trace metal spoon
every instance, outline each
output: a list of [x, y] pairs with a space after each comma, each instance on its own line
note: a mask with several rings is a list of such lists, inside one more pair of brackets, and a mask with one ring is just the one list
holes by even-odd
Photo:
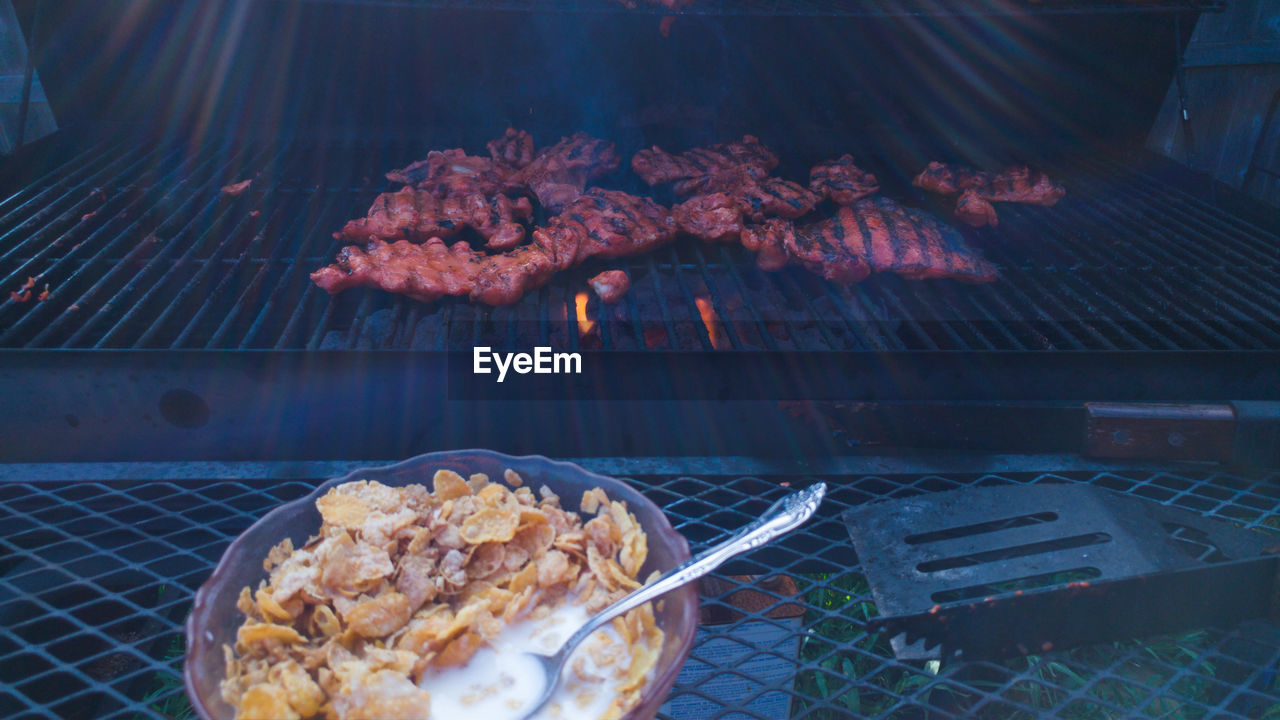
[[761, 546], [803, 524], [817, 509], [825, 495], [826, 485], [820, 482], [802, 491], [793, 493], [777, 501], [759, 518], [728, 539], [664, 574], [655, 581], [632, 592], [606, 608], [589, 620], [564, 642], [554, 654], [525, 653], [541, 665], [545, 673], [544, 690], [538, 700], [525, 711], [520, 720], [526, 720], [545, 706], [558, 686], [563, 669], [576, 648], [593, 633], [616, 617], [710, 572], [732, 557]]

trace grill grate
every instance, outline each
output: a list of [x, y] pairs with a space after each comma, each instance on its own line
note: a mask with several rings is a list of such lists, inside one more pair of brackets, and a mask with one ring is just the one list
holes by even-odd
[[663, 5], [642, 0], [629, 0], [636, 8], [627, 8], [618, 0], [485, 0], [479, 3], [472, 0], [302, 0], [307, 2], [468, 10], [595, 13], [638, 12], [658, 14], [850, 16], [967, 15], [1115, 13], [1190, 11], [1221, 11], [1225, 6], [1225, 0], [855, 0], [701, 0], [674, 12]]
[[[1071, 156], [1049, 167], [1069, 193], [1055, 208], [1002, 205], [1000, 227], [965, 233], [1001, 269], [1001, 280], [973, 287], [953, 281], [915, 282], [884, 274], [848, 288], [834, 287], [801, 270], [763, 274], [743, 249], [684, 241], [649, 256], [576, 268], [512, 307], [490, 309], [450, 300], [427, 305], [372, 290], [356, 290], [331, 298], [310, 283], [308, 273], [330, 262], [340, 244], [330, 234], [350, 218], [361, 216], [383, 184], [380, 172], [422, 154], [421, 143], [320, 142], [299, 140], [282, 146], [213, 147], [195, 151], [105, 143], [89, 148], [0, 201], [0, 348], [340, 349], [365, 348], [469, 349], [476, 344], [631, 350], [863, 350], [1209, 350], [1280, 349], [1280, 235], [1190, 196], [1138, 165], [1101, 157]], [[586, 290], [586, 277], [610, 266], [629, 270], [634, 288], [617, 307], [604, 307], [588, 292], [582, 328], [575, 295]], [[886, 191], [948, 218], [948, 206], [907, 187]], [[253, 178], [251, 189], [236, 198], [220, 194], [222, 185]], [[37, 284], [26, 303], [8, 296], [30, 278]], [[318, 185], [316, 178], [352, 179], [355, 185]], [[609, 184], [639, 183], [628, 173], [620, 173]], [[869, 168], [892, 180], [893, 168], [874, 166]], [[42, 303], [35, 298], [47, 283], [51, 296]]]
[[[789, 575], [800, 585], [798, 596], [762, 589], [766, 600], [726, 624], [712, 625], [694, 647], [692, 664], [706, 673], [698, 682], [677, 684], [672, 706], [698, 707], [695, 717], [761, 717], [759, 705], [780, 700], [794, 718], [988, 718], [1265, 717], [1280, 710], [1280, 688], [1274, 675], [1280, 654], [1280, 625], [1259, 620], [1232, 631], [1213, 629], [1138, 642], [1053, 652], [1011, 662], [955, 664], [936, 668], [894, 660], [886, 642], [863, 632], [865, 620], [876, 611], [838, 513], [868, 500], [979, 485], [1082, 481], [1266, 530], [1280, 529], [1280, 480], [1221, 473], [1101, 472], [847, 476], [826, 479], [833, 485], [819, 519], [776, 544], [746, 556], [717, 575], [721, 592], [703, 597], [705, 611], [729, 611], [728, 597], [745, 586], [737, 575]], [[0, 714], [6, 717], [114, 718], [183, 717], [185, 698], [180, 683], [181, 627], [195, 589], [205, 580], [228, 541], [271, 507], [309, 492], [314, 483], [298, 481], [151, 481], [12, 483], [0, 487], [0, 547]], [[633, 478], [663, 508], [697, 551], [722, 533], [751, 519], [785, 491], [781, 483], [805, 484], [809, 479], [776, 477], [696, 478], [662, 475]], [[738, 676], [751, 680], [730, 705], [713, 691], [716, 682]], [[785, 671], [772, 682], [746, 671], [757, 663], [780, 663]]]

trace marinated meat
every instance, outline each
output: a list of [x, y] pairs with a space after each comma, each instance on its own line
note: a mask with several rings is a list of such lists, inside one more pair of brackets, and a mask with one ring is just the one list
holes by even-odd
[[406, 187], [398, 192], [380, 194], [371, 207], [366, 217], [350, 221], [334, 237], [362, 243], [377, 239], [387, 241], [410, 240], [422, 241], [434, 237], [449, 237], [470, 226], [487, 239], [486, 247], [505, 250], [518, 244], [525, 238], [525, 228], [517, 221], [528, 221], [532, 215], [532, 206], [527, 198], [511, 199], [503, 195], [471, 194], [440, 199], [430, 192]]
[[946, 196], [955, 195], [967, 189], [981, 188], [989, 185], [993, 175], [962, 166], [952, 166], [932, 160], [912, 181], [914, 186]]
[[495, 306], [513, 304], [525, 295], [545, 285], [555, 273], [563, 268], [553, 254], [539, 244], [531, 243], [507, 252], [489, 256], [483, 259], [473, 279], [470, 295], [472, 300]]
[[1066, 193], [1065, 188], [1049, 179], [1046, 174], [1033, 170], [1026, 166], [1016, 166], [1007, 169], [994, 177], [986, 188], [975, 188], [984, 199], [995, 202], [1014, 202], [1047, 206], [1054, 206]]
[[600, 297], [601, 301], [607, 304], [617, 303], [630, 290], [630, 279], [626, 272], [619, 270], [612, 270], [602, 272], [591, 278], [589, 284], [595, 293]]
[[773, 218], [760, 225], [750, 226], [743, 229], [741, 240], [743, 247], [756, 254], [757, 265], [763, 270], [772, 271], [780, 270], [792, 262], [786, 248], [789, 238], [793, 238], [796, 232], [796, 225], [788, 220]]
[[818, 196], [798, 184], [779, 178], [765, 177], [760, 179], [740, 179], [739, 183], [722, 191], [696, 196], [673, 208], [673, 214], [680, 229], [704, 240], [714, 242], [735, 242], [747, 221], [761, 223], [770, 217], [795, 219], [813, 210], [819, 200]]
[[585, 133], [579, 132], [539, 151], [527, 165], [511, 175], [511, 183], [531, 189], [545, 208], [554, 211], [560, 211], [583, 193], [586, 183], [616, 170], [620, 162], [613, 143], [591, 137]]
[[[823, 221], [798, 227], [784, 220], [771, 220], [762, 226], [752, 226], [743, 231], [742, 242], [745, 247], [758, 253], [757, 262], [763, 270], [778, 269], [783, 264], [798, 264], [830, 280], [844, 283], [860, 280], [870, 272], [892, 272], [914, 279], [949, 277], [971, 282], [989, 282], [997, 277], [996, 269], [965, 243], [957, 231], [939, 223], [929, 215], [904, 207], [889, 198], [865, 198], [851, 206], [841, 207], [835, 216]], [[781, 263], [777, 250], [780, 245], [788, 260]]]
[[955, 211], [958, 218], [974, 227], [993, 226], [998, 224], [998, 218], [994, 206], [980, 195], [977, 190], [965, 190], [958, 198]]
[[493, 159], [467, 155], [461, 148], [442, 151], [430, 151], [425, 159], [386, 174], [388, 180], [405, 184], [439, 198], [446, 198], [471, 194], [494, 195], [510, 190], [513, 186], [509, 179], [510, 170], [495, 166]]
[[790, 264], [798, 264], [830, 281], [841, 283], [851, 283], [864, 279], [871, 271], [864, 255], [852, 251], [844, 242], [844, 235], [849, 223], [848, 208], [842, 208], [837, 218], [819, 223], [798, 227], [793, 222], [772, 218], [763, 225], [749, 227], [744, 231], [742, 239], [744, 247], [757, 253], [757, 264], [762, 270], [773, 271]]
[[997, 174], [975, 170], [961, 166], [951, 166], [938, 162], [931, 162], [913, 181], [913, 185], [946, 196], [959, 194], [967, 190], [972, 190], [985, 200], [999, 202], [1015, 202], [1051, 206], [1057, 203], [1065, 194], [1065, 188], [1051, 181], [1044, 173], [1033, 170], [1026, 166], [1013, 166]]
[[504, 167], [519, 169], [528, 165], [534, 157], [534, 147], [532, 138], [527, 132], [513, 128], [508, 128], [502, 137], [489, 141], [486, 146], [494, 163]]
[[696, 148], [677, 155], [671, 155], [657, 146], [637, 152], [631, 162], [633, 170], [650, 186], [683, 181], [676, 189], [678, 193], [687, 195], [704, 192], [713, 192], [716, 183], [715, 176], [744, 167], [764, 177], [778, 165], [778, 157], [754, 136], [746, 135], [740, 141], [717, 144], [702, 148]]
[[391, 243], [375, 238], [364, 247], [350, 246], [340, 251], [336, 263], [311, 274], [313, 281], [332, 294], [356, 286], [377, 287], [430, 303], [446, 295], [469, 296], [472, 300], [493, 305], [511, 304], [545, 284], [554, 274], [594, 257], [622, 257], [646, 252], [674, 239], [677, 229], [668, 211], [650, 200], [615, 191], [591, 189], [550, 221], [547, 227], [535, 230], [533, 242], [502, 253], [484, 255], [471, 249], [465, 241], [448, 246], [436, 236], [417, 246], [404, 240]]
[[373, 287], [404, 295], [423, 302], [432, 302], [447, 295], [464, 296], [471, 294], [483, 257], [463, 241], [447, 246], [440, 238], [430, 238], [425, 243], [417, 244], [402, 240], [390, 243], [374, 239], [363, 248], [355, 246], [344, 247], [338, 254], [336, 262], [311, 274], [312, 281], [332, 295], [354, 287]]
[[913, 185], [945, 196], [959, 195], [955, 213], [963, 221], [976, 227], [999, 224], [993, 202], [1015, 202], [1048, 206], [1054, 206], [1065, 194], [1065, 188], [1051, 181], [1046, 174], [1031, 170], [1028, 166], [1012, 166], [997, 175], [960, 166], [950, 166], [937, 162], [931, 162], [913, 181]]
[[737, 201], [747, 218], [754, 222], [761, 222], [767, 217], [777, 217], [789, 219], [798, 218], [813, 210], [820, 198], [799, 184], [781, 178], [767, 177], [757, 180], [745, 181], [728, 189], [726, 193]]
[[592, 257], [613, 258], [642, 254], [671, 241], [676, 235], [676, 225], [669, 211], [651, 200], [621, 192], [593, 188], [573, 202], [559, 215], [552, 218], [547, 227], [534, 230], [532, 244], [487, 258], [476, 280], [473, 299], [492, 305], [509, 304], [546, 283], [554, 273], [581, 263]]
[[744, 228], [743, 212], [738, 202], [727, 193], [720, 192], [698, 196], [672, 207], [672, 214], [680, 230], [708, 242], [736, 242]]
[[852, 155], [846, 154], [837, 159], [817, 164], [811, 169], [809, 187], [813, 192], [839, 205], [850, 205], [863, 198], [879, 191], [879, 185], [875, 176], [856, 167]]

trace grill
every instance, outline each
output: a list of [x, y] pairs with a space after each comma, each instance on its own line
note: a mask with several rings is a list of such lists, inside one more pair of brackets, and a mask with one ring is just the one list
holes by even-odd
[[[339, 244], [330, 233], [365, 210], [382, 187], [381, 171], [426, 152], [421, 140], [382, 144], [300, 140], [289, 143], [203, 148], [197, 151], [107, 143], [78, 152], [0, 202], [0, 290], [16, 291], [31, 277], [36, 284], [27, 302], [9, 296], [0, 305], [0, 347], [103, 349], [468, 349], [477, 344], [618, 350], [880, 350], [1021, 351], [1280, 350], [1280, 295], [1273, 277], [1280, 260], [1280, 225], [1273, 217], [1258, 224], [1209, 204], [1185, 189], [1185, 177], [1147, 157], [1070, 154], [1047, 163], [1069, 194], [1055, 209], [1006, 205], [999, 228], [969, 233], [970, 241], [1001, 268], [1002, 278], [989, 285], [969, 286], [953, 281], [913, 282], [886, 275], [842, 289], [800, 271], [763, 274], [741, 248], [685, 241], [645, 257], [578, 267], [512, 307], [490, 309], [456, 301], [423, 304], [364, 289], [331, 298], [310, 283], [308, 273], [330, 262]], [[633, 276], [633, 290], [617, 308], [602, 307], [584, 280], [601, 269], [621, 266]], [[947, 218], [946, 207], [913, 190], [882, 155], [869, 164], [892, 193]], [[218, 189], [240, 179], [254, 179], [248, 192], [231, 198]], [[35, 297], [47, 284], [51, 296], [41, 303]]]
[[[1141, 147], [1167, 86], [1192, 139], [1179, 59], [1197, 12], [1231, 10], [1226, 0], [700, 0], [676, 13], [644, 0], [633, 10], [611, 0], [334, 0], [64, 3], [18, 0], [44, 91], [63, 128], [0, 164], [0, 625], [0, 717], [188, 718], [180, 679], [184, 617], [228, 542], [266, 511], [352, 469], [434, 450], [476, 446], [573, 458], [592, 471], [628, 478], [663, 508], [696, 551], [752, 518], [787, 490], [823, 480], [832, 488], [816, 522], [725, 567], [701, 587], [704, 625], [663, 719], [714, 718], [1224, 718], [1280, 715], [1280, 624], [1264, 621], [993, 662], [935, 664], [895, 660], [888, 640], [866, 632], [878, 610], [839, 513], [877, 499], [992, 484], [1087, 483], [1273, 533], [1280, 529], [1280, 475], [1206, 466], [1108, 465], [1080, 460], [1088, 403], [1206, 403], [1214, 412], [1200, 419], [1223, 445], [1224, 401], [1280, 399], [1280, 216]], [[990, 168], [1031, 162], [1068, 190], [1055, 208], [1001, 204], [999, 227], [960, 231], [1002, 274], [993, 284], [908, 280], [885, 274], [842, 288], [799, 269], [765, 274], [742, 248], [683, 239], [651, 255], [574, 267], [511, 307], [489, 308], [451, 299], [427, 304], [364, 288], [331, 297], [308, 280], [343, 245], [331, 235], [389, 188], [382, 175], [441, 148], [479, 149], [509, 124], [530, 131], [541, 146], [576, 129], [615, 141], [624, 160], [650, 144], [676, 150], [755, 133], [780, 156], [779, 176], [804, 179], [812, 162], [848, 153], [879, 178], [883, 194], [955, 226], [954, 204], [911, 187], [911, 175], [932, 159]], [[504, 394], [454, 364], [479, 346], [583, 352], [587, 372], [525, 396]], [[591, 275], [620, 267], [633, 283], [621, 304], [604, 307], [586, 285]], [[598, 185], [675, 200], [645, 186], [625, 167]], [[1095, 435], [1126, 451], [1109, 424], [1132, 407], [1103, 405]], [[1200, 457], [1196, 438], [1177, 457]], [[1215, 550], [1180, 537], [1195, 555]], [[221, 190], [250, 179], [241, 195]]]
[[[599, 459], [582, 463], [599, 471], [625, 474], [663, 509], [697, 550], [755, 515], [788, 490], [823, 478], [832, 486], [819, 518], [784, 540], [727, 565], [702, 592], [705, 626], [663, 718], [777, 717], [778, 708], [796, 718], [983, 718], [1266, 717], [1280, 707], [1275, 671], [1280, 655], [1280, 625], [1260, 620], [1232, 630], [1213, 629], [1072, 651], [1057, 651], [1001, 663], [963, 663], [938, 667], [894, 660], [887, 642], [863, 630], [876, 609], [838, 513], [870, 500], [981, 485], [1044, 483], [1087, 483], [1271, 532], [1280, 527], [1280, 489], [1274, 475], [1246, 476], [1226, 473], [1085, 469], [1050, 472], [975, 471], [920, 473], [736, 474], [731, 462], [718, 462], [715, 472], [689, 477], [673, 459], [648, 458], [640, 475], [641, 462]], [[7, 717], [112, 718], [181, 718], [187, 712], [180, 679], [181, 628], [192, 597], [231, 538], [268, 510], [308, 492], [316, 483], [305, 468], [176, 465], [100, 466], [44, 473], [35, 467], [8, 469], [0, 494], [4, 517], [0, 571], [0, 711]], [[742, 575], [793, 579], [798, 593], [777, 589], [786, 583], [743, 582]], [[750, 604], [735, 595], [747, 587], [758, 593]], [[733, 680], [741, 690], [729, 696], [717, 688]]]

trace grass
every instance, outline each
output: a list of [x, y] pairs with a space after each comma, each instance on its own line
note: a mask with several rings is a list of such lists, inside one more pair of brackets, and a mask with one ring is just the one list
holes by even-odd
[[[800, 644], [800, 662], [816, 664], [797, 675], [792, 715], [821, 720], [834, 720], [850, 716], [926, 719], [943, 713], [987, 720], [1019, 720], [1049, 715], [1066, 720], [1121, 720], [1143, 717], [1171, 720], [1200, 720], [1208, 715], [1199, 705], [1214, 707], [1220, 700], [1222, 686], [1237, 683], [1238, 678], [1219, 679], [1215, 662], [1201, 659], [1216, 637], [1207, 631], [1196, 631], [1145, 640], [1093, 645], [1047, 655], [1030, 655], [997, 663], [911, 663], [895, 661], [888, 639], [865, 633], [865, 622], [877, 614], [865, 577], [855, 572], [839, 575], [812, 575], [796, 578], [811, 608], [804, 618], [809, 631]], [[1280, 720], [1280, 702], [1261, 710], [1259, 717]], [[1165, 684], [1183, 669], [1191, 669], [1166, 689]], [[1279, 677], [1269, 689], [1280, 695]], [[820, 708], [814, 697], [836, 706]]]
[[[180, 677], [170, 672], [158, 672], [152, 678], [150, 691], [140, 700], [153, 711], [171, 720], [189, 720], [196, 716]], [[179, 633], [173, 637], [164, 655], [164, 661], [171, 663], [181, 659], [185, 652], [185, 638]], [[142, 715], [135, 715], [135, 720], [141, 720]]]

